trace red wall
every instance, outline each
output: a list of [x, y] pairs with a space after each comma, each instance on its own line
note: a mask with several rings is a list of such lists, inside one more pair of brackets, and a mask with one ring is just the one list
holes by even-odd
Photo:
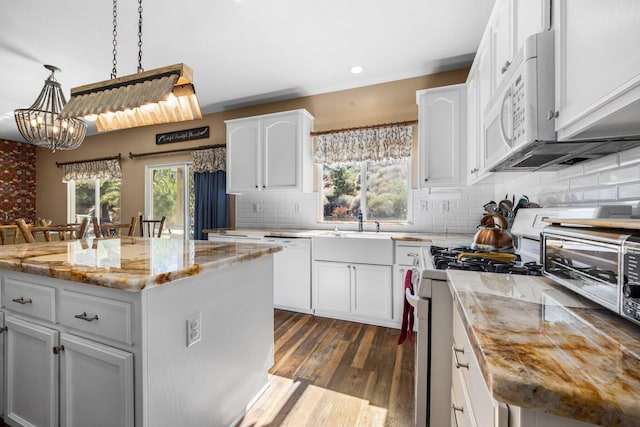
[[14, 223], [15, 218], [23, 218], [32, 223], [36, 220], [35, 198], [36, 190], [36, 147], [30, 144], [0, 140], [1, 167], [0, 184], [0, 223]]

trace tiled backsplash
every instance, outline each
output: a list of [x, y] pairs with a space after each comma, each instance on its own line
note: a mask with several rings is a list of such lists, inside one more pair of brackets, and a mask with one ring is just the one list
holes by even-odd
[[507, 194], [515, 193], [517, 198], [521, 195], [527, 195], [532, 202], [538, 203], [546, 207], [561, 206], [590, 206], [608, 204], [627, 204], [632, 206], [634, 216], [640, 215], [638, 206], [640, 201], [640, 147], [624, 152], [608, 156], [554, 172], [541, 172], [519, 175], [513, 179], [505, 180], [496, 185], [495, 197], [500, 198]]
[[[411, 194], [412, 200], [412, 220], [410, 224], [396, 225], [382, 222], [382, 231], [410, 231], [463, 233], [474, 232], [483, 212], [482, 206], [493, 197], [494, 186], [479, 185], [471, 188], [451, 189], [413, 190]], [[336, 223], [318, 223], [318, 193], [282, 192], [263, 192], [243, 195], [236, 197], [236, 228], [292, 228], [315, 229], [333, 229]], [[340, 230], [357, 229], [357, 224], [337, 224]], [[365, 230], [375, 230], [374, 222], [368, 222], [364, 225]]]
[[[412, 221], [408, 224], [400, 225], [382, 224], [382, 229], [389, 231], [404, 231], [466, 233], [474, 232], [483, 212], [482, 205], [491, 200], [499, 201], [507, 194], [516, 196], [516, 200], [524, 194], [532, 201], [546, 207], [565, 206], [590, 206], [606, 204], [627, 204], [633, 206], [633, 216], [640, 216], [640, 148], [605, 157], [554, 172], [517, 173], [501, 172], [501, 179], [493, 180], [496, 184], [479, 184], [466, 188], [450, 189], [412, 190]], [[318, 222], [318, 193], [282, 192], [262, 192], [253, 194], [245, 194], [236, 198], [236, 227], [241, 228], [281, 228], [332, 229], [336, 224]], [[338, 224], [339, 228], [345, 230], [356, 229], [356, 224]], [[365, 230], [374, 230], [374, 223], [365, 223]]]

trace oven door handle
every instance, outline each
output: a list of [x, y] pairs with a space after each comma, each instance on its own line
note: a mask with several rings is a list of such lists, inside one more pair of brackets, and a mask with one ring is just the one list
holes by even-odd
[[411, 293], [410, 289], [405, 289], [405, 297], [407, 301], [415, 310], [416, 316], [420, 319], [427, 319], [428, 317], [429, 303], [429, 299], [420, 297], [415, 295]]

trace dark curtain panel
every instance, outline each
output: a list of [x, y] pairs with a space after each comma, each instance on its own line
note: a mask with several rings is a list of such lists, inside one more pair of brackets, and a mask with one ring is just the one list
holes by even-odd
[[225, 228], [229, 226], [228, 207], [226, 189], [226, 174], [223, 170], [212, 173], [207, 172], [194, 174], [195, 209], [194, 218], [194, 239], [199, 240], [206, 240], [207, 236], [202, 230], [216, 228]]

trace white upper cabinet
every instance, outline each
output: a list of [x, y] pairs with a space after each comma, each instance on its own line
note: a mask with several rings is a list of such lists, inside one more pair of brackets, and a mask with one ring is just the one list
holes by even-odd
[[313, 178], [312, 151], [310, 134], [314, 119], [305, 109], [285, 112], [226, 121], [227, 129], [227, 193], [240, 193], [254, 191], [281, 190], [290, 190], [311, 191]]
[[556, 127], [559, 140], [613, 137], [623, 135], [640, 135], [640, 50], [637, 45], [640, 40], [640, 2], [633, 0], [604, 1], [600, 0], [555, 0], [554, 5], [554, 14], [556, 77], [556, 108], [558, 112]]
[[551, 9], [550, 0], [497, 0], [488, 25], [488, 32], [484, 35], [491, 38], [492, 76], [493, 92], [501, 82], [504, 74], [509, 68], [517, 52], [522, 48], [527, 37], [533, 34], [550, 29], [551, 15]]
[[466, 142], [466, 84], [462, 84], [417, 91], [417, 101], [419, 112], [419, 167], [420, 187], [427, 187], [458, 186], [462, 184], [461, 169], [466, 166], [466, 159], [465, 152], [461, 148]]

